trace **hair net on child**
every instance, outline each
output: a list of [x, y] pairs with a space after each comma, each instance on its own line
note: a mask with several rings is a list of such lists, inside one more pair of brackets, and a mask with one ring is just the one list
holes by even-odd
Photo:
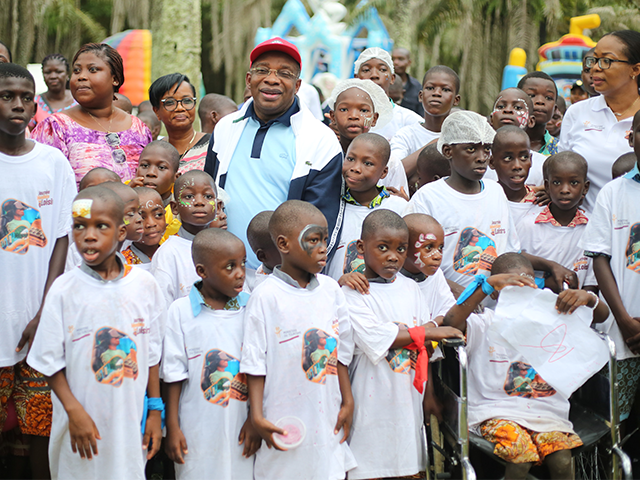
[[341, 93], [351, 88], [357, 88], [368, 94], [372, 101], [375, 113], [378, 113], [378, 119], [376, 123], [377, 128], [387, 125], [393, 119], [393, 109], [392, 104], [388, 97], [380, 86], [376, 84], [372, 81], [367, 79], [365, 80], [352, 78], [344, 80], [338, 83], [334, 89], [330, 97], [327, 101], [327, 106], [332, 110], [334, 110], [336, 100]]
[[495, 136], [495, 132], [484, 116], [474, 112], [465, 110], [463, 111], [457, 111], [449, 115], [442, 124], [441, 133], [437, 143], [437, 150], [442, 153], [442, 145], [448, 145], [468, 143], [473, 144], [492, 144]]
[[356, 75], [359, 71], [362, 64], [372, 59], [376, 58], [381, 60], [387, 64], [390, 70], [391, 74], [395, 74], [393, 63], [391, 56], [388, 52], [381, 48], [377, 47], [372, 47], [364, 50], [359, 56], [355, 62], [354, 67], [354, 72]]

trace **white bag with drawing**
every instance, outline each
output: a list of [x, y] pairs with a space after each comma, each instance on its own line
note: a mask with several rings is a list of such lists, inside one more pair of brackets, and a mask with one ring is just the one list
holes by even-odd
[[521, 353], [545, 381], [567, 398], [608, 362], [609, 351], [602, 339], [590, 328], [593, 310], [584, 306], [580, 307], [571, 315], [559, 314], [555, 308], [557, 295], [550, 291], [516, 286], [502, 289], [495, 313], [494, 320], [489, 334], [496, 338], [498, 337], [511, 348]]

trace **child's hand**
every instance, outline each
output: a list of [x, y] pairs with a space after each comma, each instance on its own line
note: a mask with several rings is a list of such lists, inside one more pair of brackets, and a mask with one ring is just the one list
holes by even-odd
[[410, 200], [409, 196], [408, 195], [404, 188], [405, 187], [401, 187], [399, 191], [396, 187], [387, 187], [386, 188], [392, 195], [400, 197], [408, 201]]
[[430, 418], [432, 414], [440, 421], [442, 421], [442, 404], [434, 393], [428, 391], [430, 390], [426, 388], [423, 403], [424, 421], [426, 425], [430, 425]]
[[16, 348], [16, 352], [20, 352], [28, 342], [29, 347], [28, 354], [33, 343], [34, 337], [40, 320], [41, 314], [40, 310], [36, 315], [27, 325], [22, 333], [20, 340]]
[[185, 464], [183, 456], [188, 454], [188, 448], [186, 440], [180, 428], [176, 427], [177, 428], [167, 428], [167, 433], [165, 441], [165, 452], [172, 461], [178, 464]]
[[240, 431], [239, 440], [240, 445], [244, 443], [243, 456], [248, 458], [255, 454], [261, 445], [262, 439], [260, 435], [254, 427], [252, 422], [248, 417]]
[[348, 438], [353, 419], [354, 405], [352, 397], [350, 400], [343, 400], [338, 416], [337, 422], [334, 431], [335, 436], [339, 433], [340, 429], [344, 429], [344, 433], [343, 437], [340, 441], [340, 443], [344, 443]]
[[596, 303], [596, 298], [584, 290], [578, 290], [568, 289], [559, 293], [556, 303], [556, 310], [562, 314], [571, 314], [580, 306], [585, 306], [594, 307]]
[[141, 187], [143, 186], [144, 177], [140, 176], [139, 177], [135, 177], [129, 182], [128, 186], [132, 188]]
[[162, 439], [162, 427], [161, 412], [157, 410], [150, 410], [148, 413], [143, 440], [143, 449], [147, 450], [151, 441], [151, 448], [148, 452], [147, 456], [147, 460], [151, 459], [159, 451]]
[[545, 285], [553, 291], [558, 294], [564, 290], [566, 284], [571, 289], [578, 289], [579, 284], [577, 276], [575, 272], [564, 267], [556, 262], [550, 261], [550, 277], [546, 278]]
[[536, 199], [534, 200], [534, 204], [535, 204], [542, 207], [548, 205], [551, 201], [550, 197], [547, 192], [542, 185], [538, 187], [533, 187], [534, 191], [536, 191], [535, 196], [536, 194]]
[[342, 275], [338, 281], [340, 286], [344, 286], [346, 285], [362, 294], [369, 294], [369, 284], [368, 280], [365, 275], [359, 272], [354, 272]]
[[456, 328], [447, 326], [443, 326], [435, 328], [431, 328], [425, 325], [425, 346], [431, 347], [431, 341], [439, 341], [448, 338], [464, 338], [464, 334]]
[[98, 449], [96, 440], [101, 440], [99, 432], [95, 424], [92, 419], [82, 407], [78, 408], [67, 412], [69, 419], [69, 429], [72, 451], [80, 454], [81, 458], [92, 459], [92, 455], [98, 455]]
[[537, 288], [535, 281], [527, 276], [523, 276], [518, 274], [499, 274], [490, 276], [488, 279], [488, 282], [497, 292], [508, 286], [527, 286], [533, 288]]
[[276, 426], [263, 417], [257, 418], [252, 418], [253, 426], [265, 442], [268, 448], [272, 448], [273, 447], [277, 450], [286, 451], [286, 449], [279, 447], [273, 440], [273, 433], [277, 433], [282, 435], [286, 435], [284, 430]]

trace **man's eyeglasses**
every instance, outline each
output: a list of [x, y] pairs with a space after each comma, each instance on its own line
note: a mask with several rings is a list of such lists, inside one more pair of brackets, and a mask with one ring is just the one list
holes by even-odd
[[584, 65], [585, 69], [589, 69], [593, 68], [597, 64], [601, 70], [608, 70], [613, 62], [632, 64], [633, 63], [627, 60], [622, 60], [614, 59], [606, 57], [601, 57], [599, 58], [591, 56], [586, 56], [588, 57], [584, 57]]
[[277, 78], [290, 81], [298, 78], [298, 74], [294, 73], [289, 70], [285, 70], [269, 69], [265, 67], [257, 67], [249, 69], [250, 73], [258, 79], [267, 77], [273, 72]]
[[195, 106], [197, 98], [195, 97], [184, 97], [180, 100], [171, 97], [161, 100], [161, 102], [167, 111], [175, 111], [179, 103], [182, 105], [184, 109], [188, 111], [193, 109]]

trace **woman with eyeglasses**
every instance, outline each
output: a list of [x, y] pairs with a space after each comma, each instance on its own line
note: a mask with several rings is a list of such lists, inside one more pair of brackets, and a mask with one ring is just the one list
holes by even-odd
[[164, 139], [174, 146], [180, 154], [180, 162], [179, 173], [182, 174], [193, 169], [203, 170], [210, 138], [210, 134], [195, 131], [193, 126], [196, 116], [196, 105], [197, 101], [195, 89], [187, 76], [179, 73], [173, 73], [159, 78], [149, 87], [149, 99], [156, 115], [166, 128], [167, 135]]
[[640, 109], [640, 33], [632, 30], [625, 30], [609, 33], [601, 38], [592, 52], [587, 53], [583, 62], [584, 67], [589, 70], [593, 87], [599, 95], [572, 105], [567, 110], [562, 123], [558, 150], [571, 150], [583, 156], [588, 161], [588, 176], [590, 187], [582, 206], [589, 212], [593, 210], [598, 192], [608, 182], [612, 180], [611, 168], [616, 159], [632, 150], [628, 139], [633, 117]]
[[68, 158], [75, 175], [77, 185], [87, 172], [96, 167], [103, 167], [113, 171], [124, 181], [134, 178], [137, 167], [139, 155], [147, 144], [151, 142], [151, 132], [143, 122], [113, 105], [115, 94], [124, 82], [123, 61], [118, 52], [109, 45], [90, 43], [81, 47], [72, 60], [72, 71], [69, 84], [71, 92], [78, 105], [48, 117], [38, 124], [32, 134], [34, 140], [56, 147]]

